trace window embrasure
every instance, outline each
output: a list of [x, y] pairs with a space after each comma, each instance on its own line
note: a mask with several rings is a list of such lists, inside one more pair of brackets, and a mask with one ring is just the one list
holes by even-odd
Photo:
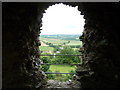
[[42, 22], [42, 26], [41, 28], [42, 30], [40, 34], [41, 37], [39, 37], [41, 42], [41, 46], [39, 48], [41, 52], [41, 53], [40, 57], [43, 62], [42, 66], [41, 64], [41, 68], [48, 76], [48, 80], [50, 79], [64, 81], [71, 79], [74, 74], [76, 74], [75, 69], [76, 71], [77, 66], [82, 62], [80, 58], [81, 55], [79, 51], [80, 47], [82, 47], [82, 43], [79, 39], [79, 36], [81, 36], [84, 28], [84, 22], [83, 15], [80, 15], [80, 12], [76, 9], [79, 7], [72, 7], [68, 5], [65, 5], [61, 3], [60, 4], [56, 4], [51, 6], [47, 9], [43, 15]]

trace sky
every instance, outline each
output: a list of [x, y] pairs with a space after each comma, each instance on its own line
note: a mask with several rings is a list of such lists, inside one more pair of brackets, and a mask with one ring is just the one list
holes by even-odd
[[46, 11], [45, 9], [45, 13], [43, 14], [41, 31], [41, 35], [45, 35], [58, 34], [82, 34], [84, 27], [84, 22], [83, 15], [80, 15], [80, 11], [79, 13], [77, 5], [76, 7], [72, 7], [68, 5], [65, 5], [61, 3], [62, 4], [57, 4], [50, 6], [49, 7]]

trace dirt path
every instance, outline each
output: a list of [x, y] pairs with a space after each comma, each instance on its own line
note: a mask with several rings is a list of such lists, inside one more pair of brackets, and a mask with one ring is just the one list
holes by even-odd
[[55, 80], [48, 80], [47, 83], [47, 88], [80, 88], [80, 84], [70, 81], [62, 82]]
[[41, 41], [41, 46], [48, 46], [48, 45], [44, 43]]

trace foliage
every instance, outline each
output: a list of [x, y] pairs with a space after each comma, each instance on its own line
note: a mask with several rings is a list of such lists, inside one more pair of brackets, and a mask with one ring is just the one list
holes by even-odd
[[[49, 69], [50, 65], [41, 65], [41, 69], [45, 72]], [[40, 59], [44, 62], [42, 63], [49, 63], [49, 57], [42, 57], [42, 59]]]
[[41, 38], [41, 41], [46, 44], [48, 45], [52, 44], [55, 45], [82, 45], [82, 43], [79, 39], [75, 40], [77, 39], [71, 39], [67, 40], [59, 38], [56, 39], [52, 38], [48, 38], [50, 37], [46, 38]]
[[[48, 74], [47, 76], [49, 81], [51, 79], [62, 81], [69, 81], [67, 80], [72, 79], [73, 74]], [[76, 72], [72, 70], [70, 71], [68, 72], [70, 73], [74, 73]], [[51, 72], [51, 70], [47, 70], [50, 72]], [[54, 71], [57, 72], [61, 72], [59, 71]]]
[[[71, 74], [68, 76], [71, 80], [73, 78], [71, 77], [75, 74]], [[70, 73], [75, 73], [75, 70], [71, 70]]]
[[[48, 74], [47, 77], [50, 81], [50, 79], [55, 79], [55, 75], [51, 74]], [[49, 72], [53, 72], [50, 70], [46, 71]]]
[[80, 48], [82, 46], [78, 45], [68, 45], [72, 48]]
[[[80, 58], [77, 56], [57, 56], [55, 59], [54, 63], [59, 64], [59, 63], [62, 64], [68, 64], [79, 63], [80, 62]], [[61, 49], [59, 54], [71, 54], [69, 55], [75, 54], [79, 54], [79, 52], [78, 51], [73, 49], [69, 46], [64, 46], [63, 49]]]
[[[46, 51], [44, 52], [42, 53], [46, 54], [52, 54], [48, 52], [46, 53], [45, 52], [47, 51], [51, 51], [55, 53], [56, 54], [75, 54], [79, 55], [80, 53], [79, 51], [78, 53], [78, 48], [82, 46], [82, 42], [78, 40], [79, 35], [44, 35], [40, 36], [42, 37], [41, 39], [43, 43], [47, 44], [49, 46], [40, 46], [40, 50], [42, 51]], [[41, 59], [43, 62], [44, 63], [49, 63], [64, 64], [69, 64], [80, 63], [80, 59], [79, 56], [42, 56]], [[70, 73], [74, 73], [76, 68], [75, 66], [65, 65], [42, 65], [41, 69], [45, 72], [59, 72]], [[48, 79], [60, 80], [61, 81], [66, 81], [70, 79], [72, 79], [73, 74], [47, 74]], [[58, 53], [56, 52], [59, 51]]]

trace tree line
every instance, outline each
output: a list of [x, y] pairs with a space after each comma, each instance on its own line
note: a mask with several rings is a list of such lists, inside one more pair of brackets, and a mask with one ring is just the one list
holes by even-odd
[[[40, 57], [43, 63], [58, 64], [76, 64], [81, 62], [80, 58], [78, 57], [80, 56], [43, 56], [41, 57]], [[69, 46], [64, 46], [61, 48], [63, 49], [57, 49], [60, 48], [59, 47], [58, 45], [58, 48], [57, 48], [53, 48], [58, 50], [55, 51], [59, 51], [59, 53], [54, 53], [57, 55], [66, 54], [68, 54], [73, 55], [71, 54], [75, 55], [79, 55], [81, 53], [77, 50], [75, 50]], [[47, 77], [49, 79], [59, 80], [62, 81], [66, 81], [70, 79], [72, 79], [73, 74], [72, 76], [72, 74], [64, 76], [65, 75], [58, 75], [48, 74]], [[41, 65], [41, 67], [42, 71], [47, 72], [53, 72], [49, 70], [50, 66], [51, 65]], [[73, 73], [76, 72], [72, 70], [68, 73]], [[48, 53], [43, 53], [46, 54], [50, 54]], [[60, 71], [55, 71], [58, 72]]]
[[[40, 57], [43, 62], [44, 63], [57, 64], [76, 64], [81, 62], [81, 61], [79, 57], [80, 56], [44, 56]], [[58, 54], [57, 52], [56, 55], [67, 54], [73, 55], [71, 54], [75, 55], [79, 55], [81, 53], [77, 50], [72, 49], [70, 46], [64, 46], [63, 49], [60, 49]], [[51, 66], [49, 65], [42, 65], [42, 70], [46, 72], [49, 68]], [[50, 54], [48, 53], [47, 53], [45, 54]]]

